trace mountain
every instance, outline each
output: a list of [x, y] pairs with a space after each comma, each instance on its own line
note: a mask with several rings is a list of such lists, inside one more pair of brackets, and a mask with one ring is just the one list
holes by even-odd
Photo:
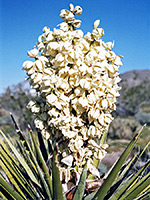
[[117, 111], [113, 112], [114, 119], [111, 124], [108, 132], [109, 136], [109, 138], [114, 139], [131, 139], [134, 134], [137, 133], [144, 124], [147, 124], [142, 137], [140, 140], [141, 145], [144, 144], [144, 140], [150, 141], [150, 70], [141, 70], [143, 71], [134, 70], [120, 75], [120, 76], [122, 80], [120, 83], [121, 88], [122, 88], [120, 92], [120, 96], [117, 100], [116, 106], [116, 110]]
[[128, 72], [122, 74], [120, 76], [122, 80], [120, 83], [121, 88], [122, 88], [120, 92], [120, 96], [117, 100], [117, 107], [116, 114], [119, 116], [126, 116], [130, 115], [132, 116], [136, 114], [140, 108], [141, 107], [145, 104], [146, 105], [149, 107], [150, 105], [150, 70], [143, 70], [141, 71], [136, 70]]

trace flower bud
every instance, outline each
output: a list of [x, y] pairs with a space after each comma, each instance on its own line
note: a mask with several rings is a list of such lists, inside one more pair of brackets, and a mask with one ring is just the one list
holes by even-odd
[[78, 15], [82, 14], [82, 8], [80, 6], [76, 6], [74, 10], [75, 14]]
[[70, 11], [73, 12], [74, 10], [74, 6], [75, 5], [71, 4], [69, 6]]
[[101, 20], [96, 20], [94, 23], [93, 27], [95, 28], [93, 29], [97, 29], [98, 25], [99, 27], [100, 21]]

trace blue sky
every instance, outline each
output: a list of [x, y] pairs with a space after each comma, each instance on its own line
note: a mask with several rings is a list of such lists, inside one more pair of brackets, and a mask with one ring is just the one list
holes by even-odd
[[104, 30], [105, 34], [102, 39], [106, 42], [115, 40], [115, 45], [113, 49], [115, 53], [124, 56], [123, 65], [120, 69], [120, 73], [132, 70], [150, 69], [150, 0], [77, 0], [12, 0], [0, 0], [0, 93], [8, 86], [15, 84], [23, 80], [26, 76], [24, 71], [22, 71], [22, 63], [28, 59], [27, 52], [35, 46], [38, 36], [42, 34], [42, 30], [45, 25], [52, 29], [63, 20], [59, 16], [60, 10], [64, 8], [68, 9], [70, 3], [76, 5], [80, 5], [83, 9], [83, 13], [78, 18], [82, 20], [81, 30], [85, 33], [92, 30], [93, 24], [96, 19], [101, 19], [100, 25]]

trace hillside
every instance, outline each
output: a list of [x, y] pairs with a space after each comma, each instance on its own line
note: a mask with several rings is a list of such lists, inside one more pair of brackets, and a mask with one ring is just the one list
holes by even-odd
[[148, 104], [148, 108], [150, 105], [150, 70], [146, 70], [140, 71], [135, 70], [135, 71], [126, 72], [126, 73], [120, 75], [120, 76], [122, 80], [120, 83], [120, 85], [122, 88], [120, 92], [120, 96], [117, 101], [117, 109], [116, 111], [117, 115], [122, 116], [135, 115], [143, 104]]

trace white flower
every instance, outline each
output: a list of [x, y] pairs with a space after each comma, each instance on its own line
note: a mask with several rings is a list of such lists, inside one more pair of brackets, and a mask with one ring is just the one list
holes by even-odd
[[90, 82], [85, 79], [81, 79], [80, 81], [80, 85], [83, 89], [84, 88], [88, 90], [90, 87]]
[[48, 111], [48, 114], [52, 117], [58, 117], [59, 113], [56, 109], [57, 108], [52, 108], [52, 109]]
[[82, 30], [75, 30], [74, 33], [75, 31], [75, 35], [76, 37], [78, 34], [79, 38], [78, 36], [79, 40], [81, 38], [83, 38], [83, 34], [84, 34]]
[[27, 71], [32, 68], [34, 63], [31, 61], [25, 61], [23, 64], [23, 66], [24, 68], [22, 69]]
[[74, 14], [73, 13], [69, 11], [65, 17], [65, 20], [69, 21], [67, 22], [72, 22], [74, 19]]
[[106, 151], [104, 150], [99, 150], [96, 152], [94, 152], [94, 157], [99, 160], [101, 160], [105, 157], [106, 153]]
[[28, 55], [32, 58], [34, 58], [38, 57], [39, 52], [38, 49], [33, 48], [32, 50], [28, 51]]
[[53, 32], [51, 30], [48, 34], [48, 36], [47, 34], [45, 39], [48, 43], [49, 42], [54, 40]]
[[42, 63], [40, 60], [36, 60], [34, 64], [34, 68], [35, 67], [37, 71], [41, 72], [43, 68]]
[[80, 105], [81, 103], [82, 107], [87, 107], [88, 106], [88, 102], [87, 98], [80, 97], [78, 101]]
[[94, 29], [92, 32], [92, 34], [96, 40], [100, 39], [104, 34], [104, 30], [101, 28], [96, 28], [98, 29]]
[[96, 103], [96, 97], [92, 91], [88, 96], [87, 94], [87, 97], [89, 104], [93, 104], [92, 105]]
[[107, 99], [103, 99], [101, 102], [102, 108], [107, 109], [108, 107], [108, 103]]
[[78, 15], [82, 14], [82, 8], [80, 6], [76, 6], [74, 9], [75, 14]]
[[97, 177], [100, 178], [100, 174], [98, 170], [95, 166], [90, 163], [90, 160], [88, 160], [87, 165], [87, 167], [89, 171], [92, 175]]
[[100, 116], [100, 111], [99, 110], [92, 107], [92, 109], [91, 107], [88, 113], [88, 118], [91, 123], [94, 119], [98, 119]]
[[92, 42], [94, 39], [92, 36], [93, 35], [89, 32], [84, 36], [84, 40], [85, 39], [88, 41]]
[[123, 65], [122, 64], [121, 60], [119, 56], [116, 56], [115, 59], [114, 64], [119, 66]]
[[73, 23], [72, 23], [75, 28], [79, 28], [81, 25], [81, 20], [74, 20]]
[[50, 134], [48, 130], [44, 129], [43, 128], [41, 132], [45, 139], [48, 140], [50, 138]]
[[60, 47], [60, 49], [62, 52], [63, 53], [67, 53], [68, 51], [72, 51], [72, 46], [71, 42], [67, 41], [63, 43], [62, 43]]
[[107, 49], [111, 50], [114, 46], [114, 40], [112, 44], [112, 42], [109, 42], [105, 43]]
[[27, 75], [29, 76], [35, 73], [36, 75], [35, 70], [33, 67], [28, 70], [27, 71]]
[[100, 20], [96, 20], [94, 23], [93, 27], [95, 28], [93, 29], [97, 29], [100, 23]]
[[66, 16], [68, 12], [66, 9], [62, 9], [60, 12], [60, 17], [64, 19]]
[[44, 76], [40, 73], [38, 73], [34, 76], [33, 81], [34, 83], [38, 83], [41, 82], [42, 76]]
[[65, 31], [63, 32], [67, 32], [69, 29], [69, 27], [67, 23], [66, 22], [62, 22], [60, 25], [60, 30]]
[[44, 124], [43, 121], [37, 118], [34, 120], [34, 123], [36, 127], [37, 128], [41, 130], [45, 129], [44, 128]]
[[90, 137], [94, 137], [95, 135], [96, 130], [95, 126], [90, 126], [89, 131], [88, 129], [88, 134]]
[[43, 29], [43, 32], [47, 35], [50, 31], [50, 29], [49, 28], [45, 26]]
[[66, 65], [65, 64], [64, 62], [65, 60], [65, 56], [60, 53], [56, 55], [55, 60], [55, 64], [57, 67], [62, 66]]
[[54, 104], [57, 100], [57, 96], [53, 94], [51, 94], [46, 97], [47, 102], [51, 105], [55, 105]]
[[73, 161], [73, 157], [74, 156], [70, 155], [66, 157], [61, 160], [61, 162], [65, 164], [70, 167], [72, 166]]
[[72, 152], [76, 152], [77, 148], [79, 151], [79, 148], [80, 150], [83, 145], [83, 140], [81, 136], [77, 136], [75, 139], [71, 139], [69, 145]]

